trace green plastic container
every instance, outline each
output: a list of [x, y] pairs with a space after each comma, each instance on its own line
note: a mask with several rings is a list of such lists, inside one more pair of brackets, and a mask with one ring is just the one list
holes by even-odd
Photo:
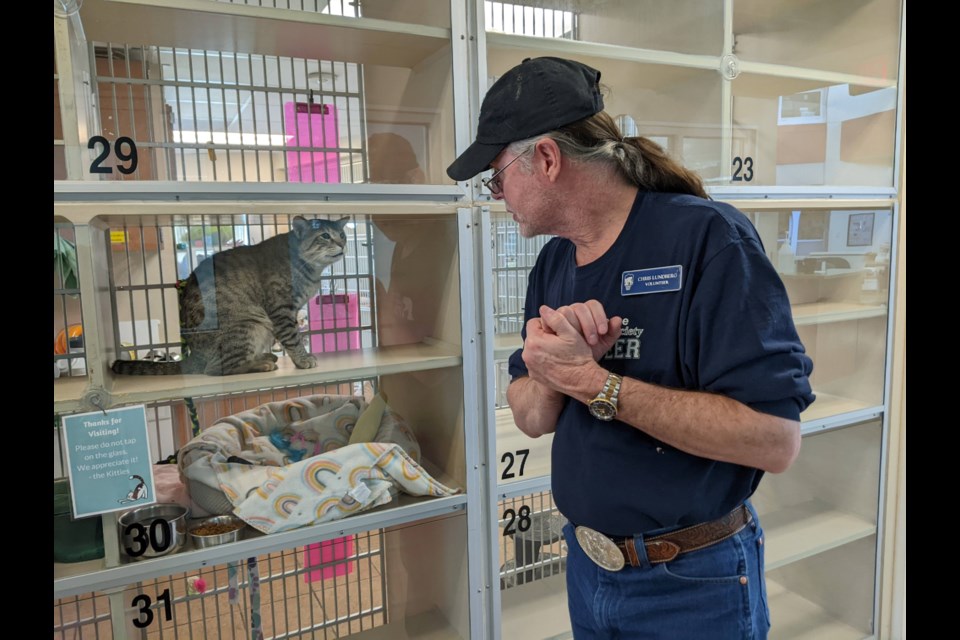
[[54, 562], [70, 563], [98, 559], [104, 557], [102, 520], [99, 515], [75, 520], [71, 513], [71, 500], [68, 480], [55, 480], [54, 485], [54, 522], [53, 526], [54, 538], [53, 542]]

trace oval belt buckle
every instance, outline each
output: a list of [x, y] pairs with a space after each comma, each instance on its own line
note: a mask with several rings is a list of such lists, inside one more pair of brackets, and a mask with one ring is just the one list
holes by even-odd
[[594, 530], [584, 526], [577, 526], [575, 530], [576, 537], [581, 547], [589, 558], [602, 568], [613, 572], [621, 570], [625, 565], [624, 555], [614, 542], [606, 536]]

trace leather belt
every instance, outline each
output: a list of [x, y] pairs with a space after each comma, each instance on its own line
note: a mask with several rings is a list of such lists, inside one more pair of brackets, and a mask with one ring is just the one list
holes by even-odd
[[[705, 548], [736, 535], [753, 520], [752, 514], [743, 504], [725, 516], [715, 520], [643, 539], [647, 558], [651, 565], [671, 561], [679, 555]], [[576, 536], [585, 553], [598, 565], [610, 571], [618, 571], [628, 564], [635, 567], [642, 566], [636, 547], [634, 538], [611, 538], [586, 527], [578, 526], [576, 530]]]

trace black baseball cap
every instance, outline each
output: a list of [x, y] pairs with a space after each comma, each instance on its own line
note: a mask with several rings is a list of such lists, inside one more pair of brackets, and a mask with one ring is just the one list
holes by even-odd
[[599, 89], [600, 72], [577, 61], [553, 57], [526, 58], [500, 77], [488, 91], [481, 106], [476, 139], [447, 169], [448, 176], [455, 180], [467, 180], [487, 169], [500, 152], [511, 143], [541, 134], [593, 115], [603, 110], [603, 101]]

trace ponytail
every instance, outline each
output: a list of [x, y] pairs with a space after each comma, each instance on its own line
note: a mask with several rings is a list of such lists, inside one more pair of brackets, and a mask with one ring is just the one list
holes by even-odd
[[[518, 155], [528, 150], [542, 137], [549, 137], [557, 143], [562, 153], [575, 162], [598, 163], [614, 167], [629, 182], [644, 191], [678, 193], [687, 194], [709, 199], [699, 175], [672, 159], [661, 146], [649, 139], [641, 136], [622, 138], [614, 120], [605, 112], [600, 112], [592, 116], [564, 126], [557, 130], [526, 140], [510, 144], [511, 150]], [[529, 159], [523, 158], [520, 162], [529, 166]]]

